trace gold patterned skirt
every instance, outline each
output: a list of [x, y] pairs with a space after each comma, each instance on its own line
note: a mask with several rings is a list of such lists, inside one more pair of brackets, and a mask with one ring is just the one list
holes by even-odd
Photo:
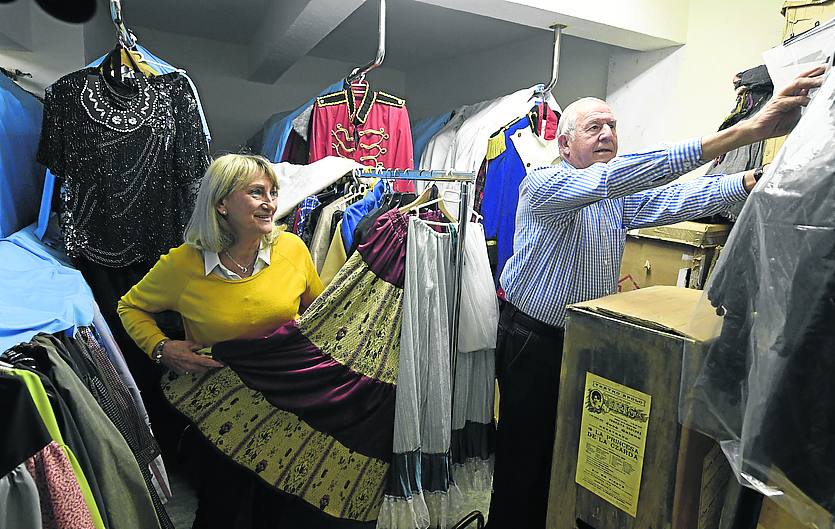
[[229, 366], [199, 375], [178, 376], [172, 372], [163, 381], [163, 392], [169, 402], [186, 416], [215, 448], [277, 489], [294, 495], [334, 517], [363, 521], [375, 520], [382, 504], [392, 445], [395, 386], [398, 372], [406, 224], [403, 216], [394, 211], [379, 218], [373, 234], [348, 261], [322, 295], [305, 312], [298, 322], [289, 322], [264, 339], [223, 342], [212, 347], [214, 356]]

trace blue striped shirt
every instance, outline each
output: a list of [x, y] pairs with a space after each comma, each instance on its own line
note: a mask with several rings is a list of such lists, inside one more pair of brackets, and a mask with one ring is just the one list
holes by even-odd
[[530, 172], [521, 183], [512, 257], [508, 260], [500, 280], [508, 301], [528, 315], [551, 325], [563, 327], [567, 305], [615, 293], [628, 229], [669, 224], [713, 214], [747, 197], [741, 174], [708, 176], [662, 187], [701, 164], [701, 139], [696, 139], [655, 150], [617, 157], [605, 164], [597, 163], [585, 169], [576, 169], [565, 161]]

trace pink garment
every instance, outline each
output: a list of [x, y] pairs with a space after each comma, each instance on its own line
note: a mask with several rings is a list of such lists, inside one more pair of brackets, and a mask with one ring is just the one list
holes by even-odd
[[42, 528], [47, 529], [95, 529], [94, 523], [69, 460], [60, 446], [54, 440], [25, 462], [28, 471], [37, 485], [39, 495], [42, 518]]
[[[414, 169], [413, 147], [409, 117], [404, 100], [386, 93], [367, 89], [362, 93], [355, 94], [351, 87], [347, 86], [342, 90], [319, 97], [315, 100], [311, 121], [309, 162], [313, 162], [328, 156], [336, 156], [352, 159], [366, 166], [389, 169]], [[394, 191], [411, 192], [414, 188], [411, 181], [397, 180], [393, 185]]]

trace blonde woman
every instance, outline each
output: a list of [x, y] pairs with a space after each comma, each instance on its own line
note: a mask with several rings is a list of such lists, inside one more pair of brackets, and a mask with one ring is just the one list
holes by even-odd
[[[121, 298], [117, 310], [128, 334], [154, 360], [180, 374], [201, 373], [223, 365], [198, 351], [221, 341], [264, 336], [302, 313], [322, 291], [323, 287], [306, 247], [299, 237], [276, 228], [274, 218], [277, 205], [278, 179], [270, 163], [261, 156], [228, 154], [218, 158], [209, 167], [202, 181], [194, 211], [185, 234], [186, 243], [163, 255], [146, 276]], [[205, 470], [194, 527], [232, 527], [254, 478], [215, 452], [207, 450], [211, 463], [201, 466]], [[159, 328], [152, 315], [167, 310], [177, 311], [182, 317], [187, 340], [169, 340]]]

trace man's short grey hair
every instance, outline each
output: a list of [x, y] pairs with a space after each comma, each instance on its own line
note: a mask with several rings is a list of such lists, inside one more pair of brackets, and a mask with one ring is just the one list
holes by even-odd
[[560, 118], [557, 131], [557, 136], [564, 134], [573, 139], [576, 128], [576, 124], [578, 113], [582, 108], [592, 103], [599, 103], [608, 104], [599, 98], [591, 97], [584, 97], [573, 102], [564, 109]]

